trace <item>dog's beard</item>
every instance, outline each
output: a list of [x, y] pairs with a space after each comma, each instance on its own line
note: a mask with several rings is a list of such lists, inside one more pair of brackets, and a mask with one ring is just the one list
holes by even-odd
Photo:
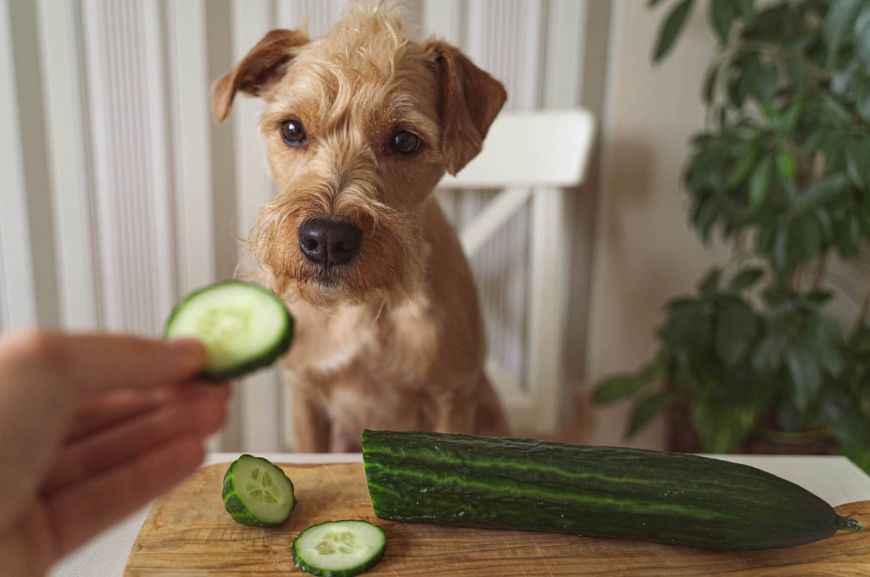
[[250, 249], [259, 263], [269, 274], [273, 290], [291, 301], [299, 299], [316, 305], [327, 306], [342, 302], [363, 303], [371, 301], [392, 301], [411, 294], [423, 279], [424, 263], [424, 249], [421, 231], [415, 217], [409, 215], [400, 215], [383, 206], [361, 204], [352, 198], [332, 212], [339, 218], [352, 223], [363, 231], [363, 241], [359, 252], [350, 263], [325, 267], [308, 261], [301, 252], [298, 241], [298, 228], [304, 221], [327, 214], [320, 199], [305, 201], [298, 198], [278, 197], [262, 209], [249, 240]]

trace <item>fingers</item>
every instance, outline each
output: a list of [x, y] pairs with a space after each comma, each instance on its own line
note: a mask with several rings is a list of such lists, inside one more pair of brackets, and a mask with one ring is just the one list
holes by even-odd
[[191, 379], [202, 369], [206, 361], [206, 352], [202, 343], [190, 339], [167, 341], [117, 334], [67, 334], [42, 331], [32, 331], [10, 337], [4, 344], [5, 351], [27, 367], [49, 377], [55, 382], [65, 386], [74, 385], [84, 393], [130, 388], [143, 388], [169, 383], [177, 383]]
[[58, 555], [63, 556], [113, 524], [145, 505], [151, 500], [169, 490], [196, 470], [204, 458], [204, 449], [200, 438], [189, 435], [174, 440], [138, 457], [134, 460], [101, 475], [72, 486], [48, 498], [47, 509], [51, 524], [55, 529], [58, 542]]
[[149, 449], [185, 435], [190, 435], [203, 439], [220, 429], [225, 419], [229, 392], [227, 387], [204, 386], [178, 396], [170, 402], [136, 416], [95, 434], [84, 438], [67, 447], [57, 462], [42, 489], [44, 493], [52, 493], [66, 486], [81, 482], [134, 459]]
[[86, 403], [81, 407], [76, 415], [72, 430], [67, 437], [67, 444], [101, 430], [170, 402], [179, 395], [179, 387], [160, 387], [153, 389], [123, 390], [110, 392]]

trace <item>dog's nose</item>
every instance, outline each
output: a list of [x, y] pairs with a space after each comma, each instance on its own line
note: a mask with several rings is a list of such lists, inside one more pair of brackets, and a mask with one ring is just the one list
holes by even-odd
[[299, 242], [301, 251], [308, 260], [314, 263], [326, 266], [346, 264], [358, 254], [362, 241], [362, 230], [350, 223], [328, 219], [317, 218], [307, 221], [299, 227]]

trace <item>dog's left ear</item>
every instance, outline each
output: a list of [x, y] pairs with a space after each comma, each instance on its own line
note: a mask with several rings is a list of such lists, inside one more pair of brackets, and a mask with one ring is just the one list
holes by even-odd
[[285, 71], [288, 64], [295, 54], [295, 49], [308, 43], [308, 36], [300, 30], [275, 29], [266, 34], [248, 53], [240, 63], [229, 73], [215, 83], [212, 88], [212, 106], [215, 116], [222, 121], [228, 116], [235, 96], [238, 91], [257, 97], [262, 91], [281, 77]]
[[424, 47], [434, 65], [440, 88], [439, 110], [441, 130], [441, 151], [444, 157], [447, 171], [454, 176], [479, 153], [490, 126], [507, 99], [507, 94], [503, 84], [478, 67], [457, 48], [443, 41], [430, 41]]

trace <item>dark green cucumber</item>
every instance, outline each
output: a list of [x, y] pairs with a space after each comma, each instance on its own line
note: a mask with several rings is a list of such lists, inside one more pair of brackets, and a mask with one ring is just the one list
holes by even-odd
[[287, 351], [292, 341], [294, 325], [293, 319], [283, 302], [272, 291], [255, 284], [232, 280], [210, 285], [191, 292], [173, 309], [167, 321], [164, 333], [167, 338], [192, 337], [200, 339], [206, 347], [208, 358], [203, 377], [218, 380], [236, 378], [271, 364]]
[[377, 517], [391, 520], [469, 527], [566, 533], [585, 536], [636, 539], [715, 550], [750, 550], [792, 546], [827, 538], [841, 529], [861, 528], [854, 520], [840, 517], [826, 502], [797, 485], [756, 468], [693, 455], [620, 448], [574, 446], [526, 439], [501, 439], [449, 434], [405, 433], [366, 430], [362, 436], [362, 448], [369, 491]]
[[223, 481], [222, 496], [225, 509], [236, 522], [246, 525], [264, 527], [275, 527], [284, 523], [296, 505], [293, 483], [280, 468], [264, 458], [243, 454], [227, 468]]

